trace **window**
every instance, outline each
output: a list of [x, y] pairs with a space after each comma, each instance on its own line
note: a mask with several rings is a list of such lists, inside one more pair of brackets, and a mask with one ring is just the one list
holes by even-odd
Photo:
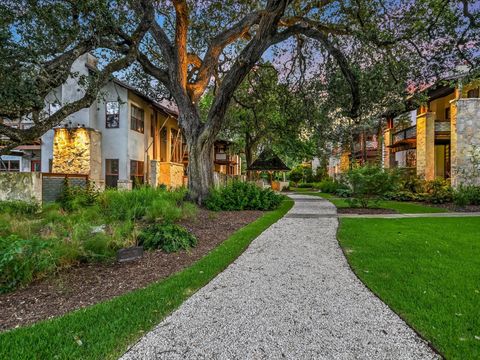
[[40, 172], [41, 170], [41, 164], [40, 160], [32, 160], [31, 163], [31, 171], [34, 172]]
[[139, 161], [131, 160], [130, 163], [130, 178], [133, 182], [133, 186], [137, 186], [140, 185], [144, 183], [144, 163], [143, 161]]
[[452, 108], [448, 107], [446, 108], [445, 109], [445, 120], [448, 121], [451, 119], [451, 109]]
[[106, 162], [105, 167], [106, 171], [105, 176], [106, 186], [112, 188], [116, 188], [118, 183], [119, 173], [119, 160], [117, 159], [106, 159], [105, 162]]
[[119, 128], [119, 103], [116, 101], [108, 101], [110, 102], [106, 102], [106, 128]]
[[19, 172], [20, 170], [20, 161], [18, 160], [1, 160], [0, 158], [0, 172]]
[[475, 88], [477, 89], [472, 89], [467, 92], [467, 98], [478, 98], [480, 97], [480, 93], [479, 88]]
[[141, 109], [133, 105], [132, 104], [131, 111], [131, 129], [141, 133], [144, 133], [144, 113], [143, 109]]

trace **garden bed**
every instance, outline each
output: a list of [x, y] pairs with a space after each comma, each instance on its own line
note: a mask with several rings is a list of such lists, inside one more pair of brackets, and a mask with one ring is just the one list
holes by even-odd
[[176, 253], [166, 253], [160, 250], [145, 253], [142, 259], [128, 263], [93, 263], [80, 265], [62, 271], [55, 276], [33, 283], [22, 289], [9, 293], [0, 295], [0, 331], [58, 316], [74, 310], [94, 304], [146, 286], [151, 283], [165, 278], [174, 273], [183, 269], [201, 258], [236, 231], [260, 217], [264, 213], [260, 211], [213, 212], [199, 208], [194, 221], [184, 221], [180, 224], [184, 226], [198, 238], [198, 243], [196, 247], [189, 250]]
[[435, 204], [436, 207], [442, 208], [447, 210], [450, 212], [480, 212], [480, 206], [478, 205], [467, 205], [464, 207], [460, 207], [453, 203], [446, 203], [444, 204]]

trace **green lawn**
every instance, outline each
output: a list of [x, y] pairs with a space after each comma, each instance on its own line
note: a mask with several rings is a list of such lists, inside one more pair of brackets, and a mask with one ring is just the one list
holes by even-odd
[[151, 285], [144, 289], [138, 290], [99, 304], [71, 313], [59, 318], [41, 322], [29, 327], [21, 328], [0, 334], [0, 359], [115, 359], [125, 351], [128, 345], [134, 342], [171, 312], [196, 291], [205, 285], [240, 255], [254, 238], [279, 219], [293, 206], [293, 201], [286, 199], [279, 209], [268, 213], [235, 233], [223, 243], [203, 258], [190, 267], [160, 282]]
[[414, 328], [433, 344], [448, 359], [480, 359], [480, 218], [426, 218], [404, 219], [341, 219], [341, 226], [338, 234], [340, 243], [352, 267], [361, 280]]
[[[439, 208], [431, 206], [408, 202], [392, 201], [380, 201], [376, 207], [395, 210], [401, 213], [434, 213], [447, 212], [447, 210], [443, 208]], [[346, 199], [337, 197], [331, 194], [314, 192], [305, 192], [304, 190], [303, 194], [304, 194], [322, 197], [330, 201], [338, 208], [345, 208], [350, 207]]]

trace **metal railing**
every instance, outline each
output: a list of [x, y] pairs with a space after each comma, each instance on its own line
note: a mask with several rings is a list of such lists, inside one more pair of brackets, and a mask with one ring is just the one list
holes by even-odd
[[416, 125], [410, 127], [396, 132], [392, 134], [392, 142], [393, 144], [410, 139], [415, 139], [416, 137]]

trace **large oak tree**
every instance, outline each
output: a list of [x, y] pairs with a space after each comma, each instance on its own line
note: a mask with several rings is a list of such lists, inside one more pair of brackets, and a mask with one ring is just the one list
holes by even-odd
[[[30, 141], [74, 112], [93, 103], [101, 86], [118, 70], [129, 68], [133, 63], [148, 76], [150, 91], [166, 92], [174, 99], [179, 111], [179, 123], [187, 142], [189, 154], [189, 190], [191, 198], [201, 203], [213, 182], [212, 147], [235, 91], [262, 56], [286, 56], [295, 52], [310, 54], [310, 59], [300, 56], [298, 71], [303, 74], [310, 66], [318, 67], [328, 60], [334, 60], [348, 85], [349, 99], [348, 113], [353, 119], [358, 115], [361, 99], [357, 77], [347, 54], [355, 43], [368, 44], [368, 48], [382, 57], [394, 59], [408, 53], [419, 62], [414, 70], [434, 70], [440, 73], [445, 65], [453, 66], [458, 55], [472, 64], [478, 39], [478, 15], [472, 8], [472, 1], [418, 0], [408, 2], [393, 0], [266, 0], [262, 1], [112, 0], [83, 0], [7, 1], [0, 4], [0, 56], [0, 117], [19, 118], [30, 116], [35, 123], [31, 129], [14, 129], [0, 124], [0, 132], [10, 139], [9, 147]], [[105, 54], [101, 71], [81, 81], [84, 88], [84, 98], [65, 105], [53, 115], [42, 113], [44, 97], [70, 75], [70, 66], [77, 56], [88, 51]], [[213, 87], [214, 97], [207, 116], [202, 120], [198, 105], [202, 95]], [[275, 50], [289, 49], [281, 54]]]

